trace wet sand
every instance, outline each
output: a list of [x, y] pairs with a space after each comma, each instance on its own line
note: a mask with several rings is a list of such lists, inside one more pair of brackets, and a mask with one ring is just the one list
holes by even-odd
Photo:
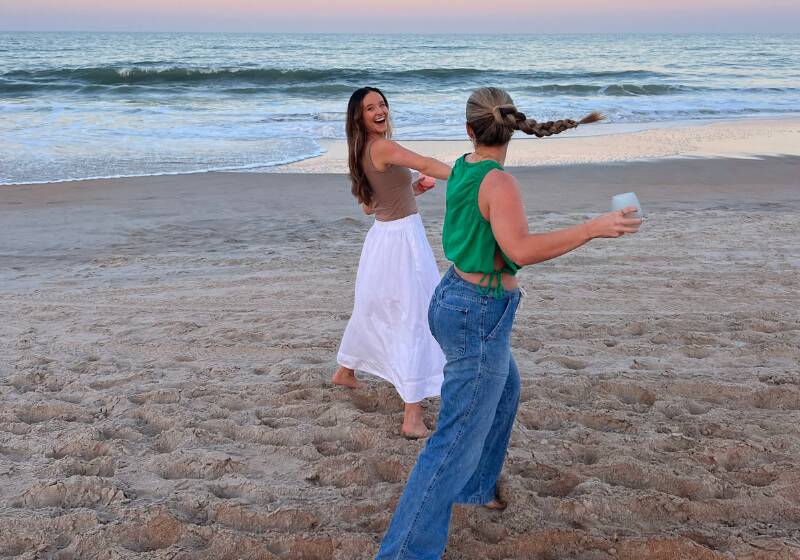
[[[388, 383], [363, 375], [365, 389], [351, 391], [330, 385], [338, 343], [351, 309], [357, 260], [370, 220], [358, 212], [344, 175], [266, 174], [208, 174], [0, 188], [0, 555], [24, 558], [163, 559], [372, 558], [421, 444], [399, 436], [403, 405]], [[503, 513], [468, 507], [455, 508], [446, 559], [715, 560], [729, 559], [792, 560], [800, 558], [800, 311], [800, 158], [780, 157], [756, 160], [706, 159], [517, 169], [531, 226], [539, 231], [566, 226], [606, 209], [611, 194], [635, 189], [649, 214], [640, 235], [596, 241], [560, 259], [524, 269], [520, 277], [528, 293], [514, 328], [513, 347], [523, 380], [522, 397], [500, 490], [510, 507]], [[441, 270], [446, 268], [440, 245], [444, 190], [442, 184], [420, 199], [420, 209]], [[433, 425], [439, 402], [426, 402], [426, 420]]]

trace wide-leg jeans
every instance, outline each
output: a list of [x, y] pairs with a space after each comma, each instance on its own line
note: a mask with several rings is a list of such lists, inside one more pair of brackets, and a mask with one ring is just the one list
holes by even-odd
[[440, 409], [436, 430], [430, 437], [409, 477], [377, 556], [381, 560], [438, 560], [445, 550], [453, 503], [484, 504], [496, 498], [496, 483], [503, 464], [519, 400], [520, 386], [519, 373], [510, 351], [510, 338], [514, 317], [520, 298], [519, 289], [482, 294], [476, 286], [464, 280], [451, 267], [435, 290], [429, 309], [429, 325], [447, 360], [444, 370]]

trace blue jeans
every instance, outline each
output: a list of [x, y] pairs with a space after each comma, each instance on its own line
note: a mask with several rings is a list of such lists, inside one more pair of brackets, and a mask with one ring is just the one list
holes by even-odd
[[510, 334], [520, 296], [519, 289], [504, 292], [500, 299], [493, 294], [481, 295], [476, 286], [464, 280], [451, 268], [435, 290], [429, 309], [429, 326], [446, 357], [437, 429], [430, 437], [409, 477], [377, 556], [381, 560], [424, 560], [441, 558], [447, 543], [448, 531], [453, 504], [485, 504], [496, 498], [496, 482], [503, 464], [519, 400], [520, 384], [519, 373], [510, 351]]

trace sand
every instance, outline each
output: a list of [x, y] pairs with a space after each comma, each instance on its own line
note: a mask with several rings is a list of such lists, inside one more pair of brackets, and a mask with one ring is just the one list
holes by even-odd
[[[0, 556], [60, 559], [366, 559], [374, 556], [408, 472], [423, 444], [401, 438], [402, 403], [387, 383], [365, 376], [362, 391], [331, 386], [338, 342], [351, 309], [357, 258], [370, 220], [358, 212], [342, 175], [262, 174], [207, 174], [1, 188], [0, 206]], [[523, 377], [522, 399], [502, 480], [501, 495], [511, 503], [504, 513], [459, 506], [454, 513], [446, 559], [715, 560], [787, 560], [800, 558], [800, 318], [797, 306], [800, 283], [800, 157], [753, 160], [713, 159], [518, 169], [529, 218], [538, 231], [569, 225], [606, 208], [611, 194], [635, 189], [650, 215], [639, 235], [593, 243], [561, 259], [524, 269], [520, 277], [528, 292], [513, 333], [513, 349]], [[440, 186], [420, 199], [420, 208], [442, 271], [446, 266], [440, 246], [444, 190]], [[426, 420], [433, 425], [439, 402], [426, 402]]]
[[[716, 121], [700, 124], [692, 121], [644, 125], [609, 123], [595, 124], [568, 131], [559, 135], [540, 139], [517, 133], [510, 146], [506, 162], [507, 166], [544, 166], [595, 163], [627, 162], [671, 158], [747, 158], [769, 156], [800, 156], [800, 117], [788, 117], [780, 119], [767, 118], [727, 121]], [[324, 152], [321, 156], [286, 165], [264, 169], [265, 172], [347, 173], [347, 144], [342, 140], [320, 140]], [[465, 132], [463, 141], [403, 141], [403, 145], [417, 152], [450, 162], [472, 149]]]

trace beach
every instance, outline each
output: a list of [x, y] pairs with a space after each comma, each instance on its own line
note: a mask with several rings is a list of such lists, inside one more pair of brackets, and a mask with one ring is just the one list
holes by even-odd
[[[334, 145], [327, 154], [272, 173], [209, 173], [0, 187], [0, 556], [65, 559], [365, 559], [373, 557], [422, 442], [401, 438], [402, 403], [390, 384], [361, 373], [364, 389], [350, 390], [330, 385], [338, 344], [351, 310], [359, 251], [372, 219], [359, 212]], [[522, 399], [499, 489], [509, 506], [503, 513], [472, 507], [455, 507], [445, 559], [718, 560], [794, 560], [800, 558], [800, 311], [800, 200], [797, 120], [761, 127], [750, 121], [716, 128], [688, 127], [666, 141], [666, 132], [512, 143], [508, 161], [519, 180], [531, 228], [540, 232], [570, 225], [607, 210], [612, 193], [636, 191], [648, 215], [640, 233], [617, 240], [598, 240], [560, 259], [523, 269], [519, 279], [527, 291], [513, 331], [512, 348], [522, 376]], [[440, 245], [445, 189], [441, 182], [417, 201], [442, 273], [447, 267]], [[431, 142], [432, 155], [464, 153], [463, 142]], [[433, 428], [439, 401], [425, 402], [426, 422]], [[605, 144], [603, 156], [577, 165], [572, 155], [594, 154]]]
[[[800, 118], [791, 116], [783, 118], [757, 118], [722, 121], [697, 122], [681, 121], [635, 126], [613, 123], [582, 127], [563, 135], [541, 139], [518, 134], [508, 154], [506, 166], [537, 166], [587, 164], [602, 164], [674, 158], [748, 158], [770, 156], [800, 156]], [[343, 140], [320, 140], [323, 154], [300, 161], [263, 169], [264, 172], [347, 173], [347, 145]], [[449, 162], [472, 150], [465, 133], [463, 141], [421, 140], [399, 140], [410, 149]]]

